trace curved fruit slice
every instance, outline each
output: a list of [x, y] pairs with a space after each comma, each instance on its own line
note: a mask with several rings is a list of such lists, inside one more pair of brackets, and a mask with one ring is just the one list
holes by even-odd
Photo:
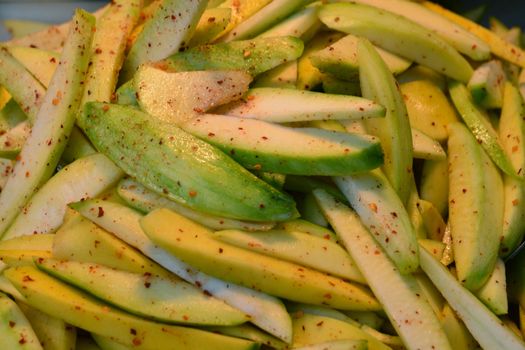
[[42, 233], [54, 233], [60, 226], [69, 203], [97, 196], [114, 184], [123, 176], [123, 172], [104, 155], [97, 153], [87, 157], [79, 159], [63, 168], [41, 187], [25, 206], [4, 235], [4, 239], [12, 238], [17, 236]]
[[371, 288], [380, 301], [392, 324], [408, 349], [452, 349], [436, 315], [427, 301], [422, 296], [416, 280], [412, 275], [401, 275], [396, 267], [376, 242], [373, 236], [361, 223], [356, 213], [346, 206], [338, 202], [325, 192], [316, 190], [314, 193], [323, 213], [329, 221], [367, 280]]
[[304, 5], [305, 1], [303, 0], [274, 0], [254, 14], [236, 26], [225, 36], [220, 39], [220, 41], [224, 41], [241, 40], [251, 38], [257, 35], [274, 24], [279, 22], [293, 13], [299, 8]]
[[400, 89], [407, 109], [411, 127], [419, 130], [436, 140], [443, 143], [448, 137], [446, 126], [450, 123], [460, 120], [453, 106], [439, 86], [435, 83], [429, 80], [415, 80], [400, 85]]
[[302, 55], [304, 44], [300, 39], [289, 36], [285, 37], [258, 38], [256, 39], [206, 45], [191, 48], [185, 51], [177, 53], [158, 63], [163, 68], [173, 71], [218, 70], [243, 70], [254, 76], [271, 69], [279, 65], [296, 59]]
[[135, 75], [133, 80], [139, 106], [147, 113], [157, 118], [177, 125], [192, 118], [195, 114], [205, 112], [214, 107], [239, 99], [246, 91], [252, 79], [248, 73], [241, 71], [204, 71], [176, 72], [172, 73], [147, 65], [142, 65]]
[[401, 273], [406, 274], [413, 272], [417, 269], [418, 265], [417, 249], [418, 249], [416, 234], [405, 207], [386, 178], [381, 172], [376, 170], [371, 172], [350, 176], [333, 178], [336, 184], [359, 215], [362, 221], [373, 234], [386, 253]]
[[510, 62], [525, 68], [525, 52], [518, 47], [509, 43], [488, 29], [472, 21], [467, 18], [454, 13], [444, 8], [439, 5], [429, 1], [424, 1], [423, 5], [433, 11], [447, 18], [461, 26], [487, 43], [494, 54]]
[[280, 297], [301, 302], [320, 305], [327, 305], [342, 309], [361, 310], [377, 310], [379, 305], [373, 296], [364, 288], [299, 265], [272, 258], [217, 241], [212, 238], [212, 232], [171, 211], [164, 209], [159, 209], [147, 215], [140, 223], [148, 236], [156, 243], [190, 265], [214, 276]]
[[394, 188], [403, 203], [407, 202], [411, 186], [413, 153], [410, 123], [405, 104], [394, 78], [382, 60], [373, 47], [368, 41], [362, 40], [358, 45], [358, 59], [360, 67], [360, 83], [363, 96], [383, 105], [387, 111], [385, 118], [377, 118], [365, 121], [366, 128], [369, 133], [379, 137], [385, 155], [385, 159], [383, 167], [385, 174]]
[[497, 133], [493, 128], [486, 116], [475, 106], [468, 90], [464, 84], [453, 81], [449, 83], [449, 91], [453, 102], [465, 123], [468, 127], [476, 139], [481, 145], [496, 165], [505, 173], [511, 176], [516, 176], [516, 172], [509, 158], [503, 149]]
[[[352, 81], [359, 79], [359, 67], [357, 55], [357, 49], [359, 38], [349, 34], [327, 47], [315, 53], [310, 57], [313, 65], [323, 72], [329, 73], [340, 79]], [[399, 74], [405, 71], [412, 63], [412, 62], [391, 53], [380, 48], [375, 47], [379, 54], [386, 64], [390, 71], [394, 74]]]
[[85, 105], [84, 113], [80, 117], [86, 133], [98, 150], [105, 154], [112, 160], [126, 173], [137, 178], [140, 182], [157, 193], [195, 209], [212, 214], [237, 219], [261, 221], [285, 220], [296, 216], [293, 199], [257, 178], [216, 148], [194, 137], [172, 124], [153, 119], [149, 115], [131, 107], [91, 102]]
[[97, 21], [96, 28], [92, 43], [90, 64], [86, 77], [86, 82], [83, 96], [81, 106], [86, 102], [91, 101], [109, 102], [116, 87], [119, 76], [119, 72], [123, 64], [128, 37], [139, 19], [142, 6], [142, 0], [116, 0], [111, 2], [108, 8]]
[[[207, 275], [193, 268], [154, 244], [143, 231], [139, 222], [143, 216], [136, 211], [124, 205], [112, 202], [99, 202], [96, 207], [79, 205], [82, 214], [114, 234], [121, 239], [139, 250], [175, 274], [217, 298], [223, 300], [228, 304], [242, 311], [250, 317], [251, 322], [260, 328], [285, 341], [290, 344], [292, 337], [291, 320], [282, 302], [276, 298], [260, 292], [217, 279]], [[102, 216], [98, 216], [98, 206], [106, 213]]]
[[485, 60], [490, 58], [490, 49], [487, 43], [468, 30], [448, 19], [416, 3], [399, 0], [356, 0], [355, 2], [380, 8], [400, 15], [429, 29], [437, 34], [460, 52], [475, 60]]
[[157, 323], [145, 320], [113, 308], [88, 295], [49, 276], [33, 267], [7, 269], [4, 274], [24, 296], [27, 304], [53, 316], [61, 318], [72, 325], [103, 336], [108, 336], [125, 345], [138, 349], [148, 349], [185, 350], [202, 349], [217, 350], [221, 349], [250, 350], [257, 349], [258, 345], [252, 342], [211, 333], [195, 329]]
[[[148, 213], [159, 208], [167, 208], [176, 212], [200, 224], [210, 228], [218, 230], [227, 229], [240, 229], [250, 231], [266, 231], [272, 228], [276, 224], [272, 222], [254, 222], [231, 219], [212, 215], [192, 209], [179, 203], [159, 195], [135, 181], [128, 178], [121, 181], [117, 187], [118, 194], [130, 207], [134, 208], [143, 213]], [[88, 200], [74, 205], [79, 210], [79, 208], [90, 205], [96, 206], [96, 203], [92, 203]], [[92, 200], [96, 202], [100, 200]]]
[[213, 233], [213, 238], [239, 247], [284, 260], [288, 261], [336, 276], [361, 283], [366, 284], [366, 281], [347, 252], [337, 244], [328, 240], [305, 233], [299, 232], [291, 232], [276, 230], [265, 232], [246, 232], [238, 230], [224, 230]]
[[429, 67], [456, 80], [467, 82], [472, 74], [472, 69], [470, 65], [453, 47], [429, 30], [399, 15], [366, 5], [346, 3], [324, 5], [319, 12], [320, 20], [330, 28], [351, 34], [366, 37], [375, 44], [391, 52]]
[[[259, 120], [207, 114], [198, 116], [181, 126], [187, 132], [219, 148], [248, 169], [259, 170], [284, 174], [307, 175], [323, 175], [327, 176], [346, 175], [370, 170], [380, 166], [383, 161], [382, 149], [378, 139], [372, 136], [351, 134], [344, 132], [337, 132], [313, 128], [291, 128]], [[304, 151], [308, 146], [308, 152]]]
[[39, 259], [36, 263], [38, 268], [55, 277], [124, 310], [142, 317], [154, 319], [159, 322], [200, 325], [212, 325], [223, 326], [240, 324], [247, 321], [248, 317], [240, 311], [233, 308], [221, 301], [206, 295], [197, 288], [181, 280], [176, 280], [145, 274], [139, 274], [113, 269], [99, 264], [50, 259]]
[[163, 0], [161, 5], [150, 20], [145, 23], [144, 28], [138, 36], [128, 54], [124, 62], [122, 70], [122, 75], [125, 81], [131, 79], [138, 67], [145, 62], [161, 60], [172, 54], [188, 43], [197, 25], [198, 21], [206, 7], [207, 1], [199, 0], [188, 1], [170, 0]]
[[503, 325], [501, 321], [472, 294], [467, 290], [461, 286], [451, 273], [438, 261], [433, 258], [430, 253], [426, 252], [424, 249], [420, 249], [420, 254], [421, 266], [424, 271], [447, 300], [450, 305], [458, 314], [474, 337], [484, 349], [494, 349], [521, 350], [525, 349], [525, 343], [516, 336], [513, 332]]
[[27, 140], [19, 156], [23, 161], [17, 162], [0, 196], [0, 235], [2, 235], [15, 218], [21, 209], [28, 201], [37, 188], [52, 175], [63, 151], [74, 123], [84, 85], [85, 73], [88, 67], [89, 57], [86, 50], [90, 47], [95, 25], [95, 18], [82, 10], [77, 10], [73, 20], [79, 23], [73, 27], [68, 37], [61, 57], [61, 61], [54, 75], [35, 120], [33, 131]]
[[477, 290], [488, 280], [496, 264], [503, 223], [503, 186], [501, 177], [497, 169], [481, 147], [466, 127], [458, 123], [449, 125], [448, 151], [449, 155], [449, 218], [453, 240], [454, 251], [459, 253], [455, 254], [455, 259], [458, 278], [468, 290]]
[[385, 116], [385, 108], [372, 101], [359, 97], [338, 95], [283, 88], [255, 88], [249, 90], [242, 100], [230, 104], [219, 108], [215, 113], [232, 116], [257, 119], [277, 123], [317, 120], [348, 119], [365, 119]]
[[503, 234], [500, 249], [500, 254], [505, 257], [514, 251], [522, 240], [525, 233], [525, 188], [523, 185], [523, 177], [525, 173], [525, 108], [523, 100], [517, 88], [512, 83], [507, 82], [504, 92], [503, 107], [501, 113], [499, 125], [499, 136], [504, 150], [517, 171], [520, 178], [517, 179], [508, 175], [504, 175], [504, 205]]

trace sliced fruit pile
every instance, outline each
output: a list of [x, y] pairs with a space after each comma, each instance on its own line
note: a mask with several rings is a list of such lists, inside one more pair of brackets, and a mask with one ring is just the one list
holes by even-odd
[[14, 37], [0, 46], [0, 349], [179, 349], [300, 349], [304, 350], [391, 349], [525, 349], [525, 252], [520, 248], [525, 234], [525, 105], [525, 59], [520, 28], [510, 28], [493, 18], [490, 30], [432, 3], [397, 0], [314, 1], [302, 0], [152, 0], [115, 0], [93, 14], [78, 9], [70, 22], [55, 26], [12, 20], [6, 22]]

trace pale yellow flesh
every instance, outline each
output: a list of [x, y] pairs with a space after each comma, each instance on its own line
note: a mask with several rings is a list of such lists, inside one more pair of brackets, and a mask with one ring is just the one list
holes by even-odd
[[53, 316], [59, 317], [73, 325], [104, 336], [109, 336], [127, 346], [133, 346], [137, 349], [171, 349], [176, 350], [209, 349], [253, 349], [253, 343], [228, 337], [213, 334], [194, 329], [179, 327], [156, 323], [135, 317], [104, 304], [69, 286], [58, 281], [33, 267], [9, 269], [4, 274], [26, 298], [27, 304]]
[[315, 304], [328, 305], [343, 309], [366, 310], [376, 310], [378, 305], [375, 299], [365, 288], [321, 273], [311, 269], [265, 256], [217, 241], [210, 237], [211, 232], [206, 229], [175, 213], [165, 209], [159, 209], [147, 215], [141, 222], [142, 227], [152, 240], [182, 260], [206, 273], [273, 295], [297, 301]]

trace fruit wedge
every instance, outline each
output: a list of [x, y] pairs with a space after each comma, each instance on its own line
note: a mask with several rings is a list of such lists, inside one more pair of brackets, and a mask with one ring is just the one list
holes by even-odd
[[212, 238], [212, 232], [171, 211], [164, 209], [159, 209], [149, 214], [141, 220], [141, 224], [146, 234], [155, 242], [188, 264], [214, 276], [280, 297], [301, 302], [320, 305], [329, 305], [340, 309], [361, 310], [376, 310], [379, 306], [373, 296], [364, 288], [299, 265], [272, 258], [217, 241]]
[[255, 177], [221, 151], [183, 131], [176, 126], [153, 118], [149, 115], [134, 108], [116, 105], [91, 102], [85, 105], [84, 113], [80, 118], [85, 131], [95, 146], [126, 173], [137, 178], [144, 185], [157, 193], [195, 209], [215, 215], [244, 220], [262, 221], [285, 220], [296, 216], [293, 200], [290, 196], [279, 191]]
[[[259, 170], [284, 174], [305, 175], [322, 175], [327, 176], [346, 175], [370, 170], [379, 167], [383, 162], [383, 156], [381, 146], [378, 138], [368, 135], [354, 135], [344, 132], [329, 131], [316, 128], [291, 128], [259, 120], [218, 115], [204, 114], [196, 117], [180, 126], [187, 132], [217, 147], [248, 169]], [[305, 152], [307, 146], [309, 151]]]
[[431, 31], [399, 15], [370, 6], [351, 3], [337, 3], [325, 5], [320, 9], [319, 15], [322, 22], [332, 29], [367, 38], [377, 45], [391, 52], [412, 60], [420, 64], [425, 65], [447, 76], [466, 83], [472, 74], [472, 69], [470, 65], [454, 48]]
[[257, 343], [211, 333], [195, 329], [157, 323], [134, 316], [113, 308], [86, 294], [53, 278], [33, 267], [9, 269], [3, 273], [17, 288], [25, 296], [27, 304], [53, 316], [59, 317], [73, 325], [94, 333], [109, 337], [125, 345], [139, 349], [156, 349], [160, 348], [168, 350], [218, 349], [245, 350], [258, 348]]

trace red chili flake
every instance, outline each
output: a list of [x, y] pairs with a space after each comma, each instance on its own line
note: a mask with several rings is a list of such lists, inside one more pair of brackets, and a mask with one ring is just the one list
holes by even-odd
[[330, 293], [327, 293], [322, 296], [327, 299], [331, 299], [332, 297]]
[[255, 96], [253, 95], [249, 95], [248, 97], [247, 95], [247, 100], [251, 100], [250, 101], [255, 99]]
[[377, 213], [378, 208], [376, 204], [375, 203], [371, 203], [367, 206], [375, 213]]
[[513, 206], [517, 206], [519, 204], [519, 200], [518, 199], [514, 199], [512, 202], [512, 203]]
[[103, 51], [99, 48], [96, 48], [95, 51], [96, 54], [101, 54], [102, 52]]
[[317, 324], [315, 325], [319, 327], [323, 325], [324, 321], [321, 321], [317, 323]]
[[19, 344], [23, 345], [23, 343], [24, 345], [27, 341], [24, 336], [25, 335], [21, 335], [21, 338], [19, 340]]
[[247, 50], [244, 50], [243, 53], [243, 57], [246, 58], [250, 57], [251, 55], [251, 51]]
[[107, 104], [103, 106], [102, 110], [105, 112], [107, 112], [109, 109], [110, 108], [109, 105], [107, 105]]
[[262, 169], [262, 165], [260, 164], [255, 164], [253, 167], [254, 170], [260, 170]]
[[204, 111], [204, 110], [198, 107], [194, 107], [196, 108], [193, 108], [193, 112], [194, 111], [197, 113], [203, 113]]
[[132, 342], [134, 346], [138, 346], [141, 345], [142, 341], [138, 338], [134, 338], [132, 341]]
[[211, 132], [210, 133], [209, 131], [208, 136], [211, 137], [215, 136], [215, 134]]
[[99, 218], [103, 216], [104, 216], [104, 211], [102, 207], [98, 207], [98, 212], [97, 217], [99, 217]]
[[207, 21], [210, 23], [211, 23], [215, 22], [216, 18], [214, 17], [209, 17]]
[[197, 192], [193, 190], [190, 190], [189, 192], [189, 196], [191, 197], [195, 197], [197, 194]]
[[190, 320], [189, 319], [189, 316], [185, 315], [183, 315], [183, 319], [186, 321]]
[[265, 209], [265, 206], [262, 202], [260, 205], [259, 203], [259, 208], [263, 209], [264, 207]]
[[9, 327], [12, 328], [16, 325], [16, 322], [12, 321], [9, 321]]
[[151, 284], [150, 282], [145, 282], [144, 284], [145, 288], [150, 288]]
[[135, 335], [137, 334], [137, 331], [135, 329], [131, 328], [130, 330], [130, 334]]
[[59, 92], [58, 90], [55, 97], [52, 101], [52, 104], [56, 106], [57, 105], [58, 105], [62, 98], [62, 93], [59, 89]]

